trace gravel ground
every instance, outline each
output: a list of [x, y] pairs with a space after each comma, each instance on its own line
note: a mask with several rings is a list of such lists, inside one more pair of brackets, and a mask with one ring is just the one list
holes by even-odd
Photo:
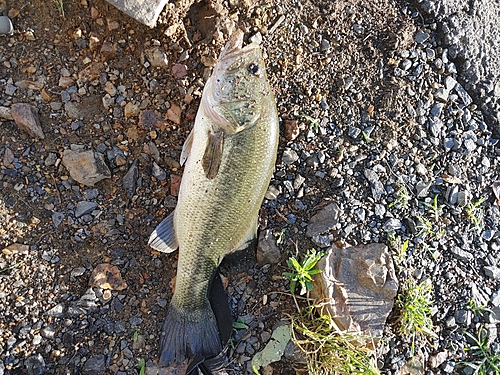
[[[215, 10], [200, 2], [185, 20], [185, 29], [162, 23], [150, 30], [98, 1], [64, 2], [64, 18], [55, 5], [11, 0], [0, 4], [13, 21], [15, 34], [0, 37], [0, 250], [0, 374], [139, 374], [138, 360], [143, 358], [149, 368], [157, 361], [160, 328], [172, 293], [170, 283], [175, 274], [176, 256], [156, 253], [146, 246], [150, 231], [174, 208], [181, 171], [178, 162], [182, 144], [191, 129], [205, 82], [226, 36], [238, 24], [251, 36], [260, 32], [266, 52], [269, 76], [275, 90], [282, 127], [277, 167], [261, 215], [261, 227], [276, 235], [286, 229], [277, 262], [260, 266], [252, 259], [223, 266], [235, 319], [243, 319], [249, 328], [236, 330], [227, 374], [251, 373], [250, 358], [268, 342], [275, 326], [294, 310], [283, 274], [289, 254], [334, 243], [409, 242], [409, 251], [397, 261], [400, 284], [410, 277], [433, 282], [435, 305], [434, 321], [438, 337], [416, 347], [428, 374], [473, 373], [463, 362], [475, 361], [465, 331], [476, 335], [483, 326], [493, 349], [500, 346], [497, 331], [500, 319], [500, 197], [494, 195], [494, 182], [500, 179], [500, 147], [483, 115], [460, 82], [460, 67], [451, 60], [432, 20], [426, 21], [411, 4], [389, 0], [274, 1], [263, 4], [251, 0], [218, 4]], [[405, 374], [404, 365], [410, 356], [410, 340], [397, 332], [397, 325], [389, 324], [379, 350], [379, 365], [386, 374]], [[334, 200], [342, 211], [338, 225], [325, 236], [306, 238], [307, 222], [318, 210]], [[69, 154], [81, 159], [86, 149], [100, 164], [94, 186], [84, 186], [68, 169]], [[293, 374], [300, 365], [292, 354], [266, 368], [266, 374]], [[38, 117], [44, 137], [35, 131], [21, 130], [17, 123]], [[107, 264], [108, 286], [98, 279], [97, 266]]]

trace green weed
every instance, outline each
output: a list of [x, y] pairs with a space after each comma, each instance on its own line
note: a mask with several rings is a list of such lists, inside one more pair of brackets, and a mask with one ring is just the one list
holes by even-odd
[[473, 229], [477, 231], [481, 231], [483, 227], [484, 210], [478, 207], [486, 200], [486, 198], [482, 198], [480, 199], [474, 203], [468, 202], [464, 209], [467, 217], [467, 218], [472, 221], [474, 225]]
[[315, 132], [318, 132], [320, 126], [318, 120], [310, 116], [305, 114], [301, 114], [300, 117], [302, 117], [309, 121], [311, 124]]
[[426, 206], [430, 209], [434, 216], [434, 221], [437, 222], [439, 221], [439, 216], [442, 211], [442, 206], [439, 206], [438, 203], [438, 195], [435, 195], [432, 201], [432, 203], [423, 202], [425, 206]]
[[389, 204], [389, 208], [395, 207], [396, 208], [402, 208], [406, 207], [411, 197], [408, 191], [408, 190], [404, 184], [397, 184], [396, 189], [395, 196], [395, 200]]
[[301, 285], [300, 295], [304, 295], [308, 291], [312, 290], [312, 276], [321, 272], [320, 270], [314, 268], [318, 261], [324, 256], [324, 252], [318, 252], [314, 249], [311, 249], [305, 256], [302, 262], [300, 262], [294, 257], [290, 257], [287, 263], [289, 267], [293, 272], [284, 272], [284, 274], [290, 281], [290, 291], [294, 295], [297, 283]]
[[412, 346], [412, 357], [414, 352], [415, 342], [418, 338], [427, 337], [434, 338], [438, 336], [433, 332], [435, 328], [431, 318], [433, 305], [432, 294], [432, 284], [427, 280], [417, 285], [414, 281], [409, 279], [404, 287], [402, 293], [398, 296], [397, 301], [400, 312], [399, 322], [400, 324], [400, 333], [407, 337], [411, 338]]
[[140, 358], [138, 359], [139, 375], [145, 375], [145, 370], [146, 366], [145, 361], [143, 358]]
[[286, 237], [286, 233], [285, 235], [286, 229], [287, 228], [283, 228], [280, 232], [276, 233], [275, 232], [276, 242], [278, 245], [283, 244], [284, 244]]
[[462, 362], [462, 363], [474, 369], [474, 375], [500, 375], [500, 352], [494, 352], [489, 344], [488, 335], [482, 333], [483, 327], [480, 326], [477, 337], [468, 332], [464, 333], [476, 344], [465, 349], [478, 358], [478, 360], [471, 362]]
[[399, 262], [402, 262], [406, 257], [409, 244], [409, 240], [407, 238], [402, 244], [401, 241], [401, 237], [394, 234], [394, 232], [388, 232], [387, 237], [389, 244], [389, 245], [393, 250], [397, 252], [396, 257], [395, 259]]
[[316, 311], [319, 306], [308, 306], [292, 319], [292, 340], [305, 355], [308, 373], [312, 375], [318, 375], [329, 374], [333, 375], [342, 374], [356, 374], [379, 375], [380, 373], [376, 365], [375, 351], [362, 345], [372, 341], [370, 337], [354, 334], [350, 334], [340, 331], [330, 316], [325, 314], [318, 316]]
[[63, 0], [53, 0], [58, 10], [62, 16], [64, 19], [65, 17], [65, 16]]

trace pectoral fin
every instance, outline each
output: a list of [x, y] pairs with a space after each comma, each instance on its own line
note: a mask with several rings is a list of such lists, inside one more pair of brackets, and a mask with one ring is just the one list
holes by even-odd
[[183, 146], [180, 158], [180, 162], [181, 166], [183, 165], [189, 156], [191, 151], [193, 140], [194, 133], [194, 129], [193, 129], [188, 136], [183, 145]]
[[215, 133], [210, 132], [208, 138], [207, 145], [202, 160], [202, 164], [205, 174], [208, 179], [213, 179], [217, 174], [221, 163], [223, 151], [224, 137], [223, 130]]
[[174, 251], [179, 247], [178, 242], [176, 236], [174, 227], [173, 222], [174, 211], [162, 221], [152, 233], [149, 240], [148, 244], [154, 249], [161, 252], [170, 253]]

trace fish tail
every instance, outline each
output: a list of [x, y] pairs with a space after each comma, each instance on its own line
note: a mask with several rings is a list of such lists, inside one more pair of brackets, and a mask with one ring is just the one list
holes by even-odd
[[205, 305], [197, 309], [184, 309], [176, 307], [174, 303], [171, 303], [165, 319], [162, 331], [160, 362], [161, 366], [168, 366], [173, 363], [180, 363], [188, 359], [196, 357], [207, 358], [218, 355], [222, 350], [222, 346], [220, 338], [216, 318], [207, 300]]

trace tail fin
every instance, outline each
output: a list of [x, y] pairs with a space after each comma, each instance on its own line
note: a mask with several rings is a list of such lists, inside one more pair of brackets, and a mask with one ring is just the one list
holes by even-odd
[[188, 310], [180, 309], [171, 303], [162, 329], [161, 350], [159, 363], [163, 366], [168, 366], [173, 363], [179, 363], [184, 361], [189, 358], [198, 357], [208, 358], [218, 355], [222, 350], [217, 323], [215, 316], [207, 300], [206, 306], [196, 310]]

